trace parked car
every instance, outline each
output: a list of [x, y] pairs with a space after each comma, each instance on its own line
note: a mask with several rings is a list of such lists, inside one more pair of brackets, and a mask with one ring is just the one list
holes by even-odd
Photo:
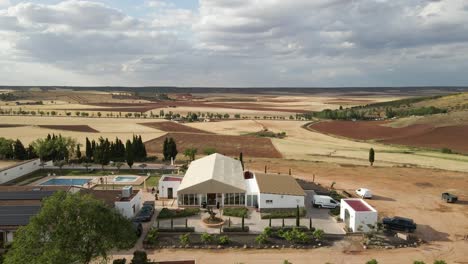
[[134, 229], [137, 236], [138, 237], [140, 237], [143, 231], [143, 228], [141, 222], [132, 222], [133, 226]]
[[372, 198], [372, 194], [371, 190], [364, 188], [360, 188], [355, 191], [355, 192], [358, 196], [364, 199], [370, 199]]
[[407, 232], [414, 232], [416, 228], [416, 225], [412, 219], [402, 217], [394, 216], [396, 217], [388, 218], [383, 218], [382, 222], [384, 227], [387, 229], [392, 230], [399, 230]]
[[453, 203], [457, 202], [458, 198], [456, 195], [451, 194], [447, 192], [443, 193], [442, 194], [442, 200], [444, 200], [448, 203]]
[[134, 218], [133, 221], [138, 222], [146, 222], [150, 221], [154, 213], [154, 207], [150, 205], [143, 205], [143, 206]]
[[313, 197], [312, 204], [314, 207], [323, 208], [329, 208], [333, 209], [340, 206], [340, 203], [332, 198], [333, 197], [322, 195], [314, 195]]

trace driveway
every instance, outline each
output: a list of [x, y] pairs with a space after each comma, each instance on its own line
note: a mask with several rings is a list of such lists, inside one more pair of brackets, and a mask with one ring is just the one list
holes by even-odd
[[312, 218], [313, 223], [313, 227], [324, 230], [328, 234], [345, 234], [342, 223], [337, 223], [335, 219], [329, 214], [329, 209], [320, 209], [312, 207], [312, 199], [315, 192], [311, 190], [305, 190], [306, 194], [305, 202], [305, 206], [307, 211], [307, 218]]

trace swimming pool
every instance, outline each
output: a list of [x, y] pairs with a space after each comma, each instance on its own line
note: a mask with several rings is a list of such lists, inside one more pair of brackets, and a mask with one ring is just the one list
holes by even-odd
[[133, 182], [137, 180], [139, 176], [118, 176], [114, 178], [114, 182]]
[[93, 179], [91, 178], [76, 178], [72, 179], [58, 178], [52, 178], [54, 179], [47, 180], [47, 181], [40, 184], [41, 185], [49, 185], [68, 186], [82, 186], [86, 184]]

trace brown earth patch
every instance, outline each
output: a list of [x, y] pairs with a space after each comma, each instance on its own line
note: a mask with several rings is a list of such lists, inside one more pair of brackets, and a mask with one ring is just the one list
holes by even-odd
[[183, 125], [178, 123], [167, 121], [163, 122], [159, 122], [143, 123], [138, 123], [141, 125], [167, 132], [177, 132], [194, 133], [213, 134], [213, 133], [199, 129]]
[[428, 125], [412, 125], [407, 127], [397, 128], [382, 126], [390, 122], [384, 121], [331, 121], [329, 122], [320, 122], [309, 125], [309, 128], [322, 133], [331, 134], [361, 140], [380, 139], [384, 139], [398, 137], [404, 137], [421, 134], [432, 129], [432, 127]]
[[79, 132], [84, 132], [95, 133], [99, 133], [99, 131], [94, 129], [87, 125], [39, 125], [39, 127], [44, 128], [57, 130], [61, 130]]
[[451, 149], [453, 151], [463, 153], [468, 153], [468, 141], [466, 138], [468, 134], [468, 125], [461, 125], [457, 126], [438, 127], [424, 133], [411, 135], [410, 136], [386, 139], [381, 141], [385, 143], [404, 145], [419, 147], [425, 147], [438, 149], [447, 148]]
[[7, 128], [22, 127], [27, 125], [19, 124], [0, 124], [0, 128]]
[[320, 122], [309, 125], [307, 129], [315, 130], [321, 133], [336, 135], [349, 138], [361, 140], [376, 140], [384, 143], [437, 149], [448, 148], [454, 151], [462, 153], [468, 153], [468, 142], [465, 137], [468, 135], [468, 125], [449, 126], [437, 128], [427, 124], [419, 124], [396, 128], [383, 125], [390, 123], [387, 121], [332, 121], [328, 122]]
[[[184, 107], [215, 108], [240, 109], [241, 110], [268, 111], [284, 112], [293, 113], [304, 113], [309, 111], [304, 110], [300, 110], [284, 108], [276, 108], [264, 106], [258, 104], [252, 103], [232, 103], [214, 102], [192, 101], [160, 101], [162, 102], [147, 103], [143, 103], [139, 104], [135, 103], [108, 103], [88, 104], [91, 105], [98, 106], [104, 108], [92, 108], [74, 109], [72, 110], [87, 111], [100, 111], [104, 112], [108, 111], [117, 112], [145, 112], [149, 111], [153, 109], [171, 107]], [[64, 110], [69, 110], [67, 109], [61, 109]]]
[[203, 154], [204, 149], [213, 148], [219, 153], [230, 156], [238, 156], [240, 152], [243, 152], [244, 157], [257, 157], [278, 158], [282, 157], [281, 153], [275, 148], [270, 139], [266, 138], [262, 138], [245, 136], [218, 135], [213, 134], [178, 133], [171, 133], [145, 142], [146, 149], [150, 153], [161, 153], [163, 148], [163, 143], [166, 138], [174, 138], [178, 147], [180, 157], [186, 148], [197, 148], [199, 154]]

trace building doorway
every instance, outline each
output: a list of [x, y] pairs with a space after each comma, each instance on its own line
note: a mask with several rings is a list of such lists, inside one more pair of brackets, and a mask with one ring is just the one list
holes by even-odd
[[167, 195], [168, 199], [173, 199], [173, 188], [168, 188], [167, 191]]
[[349, 227], [350, 227], [350, 214], [348, 210], [349, 209], [345, 209], [345, 213], [344, 218], [345, 218], [344, 221], [346, 226]]
[[216, 205], [216, 193], [208, 193], [207, 196], [207, 204], [210, 205]]

